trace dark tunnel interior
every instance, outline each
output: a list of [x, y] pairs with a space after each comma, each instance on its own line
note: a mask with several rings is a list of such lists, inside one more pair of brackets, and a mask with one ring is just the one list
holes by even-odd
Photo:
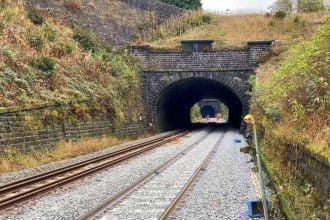
[[204, 78], [193, 78], [181, 80], [170, 85], [161, 93], [157, 106], [157, 115], [160, 128], [164, 131], [187, 127], [191, 126], [190, 113], [191, 107], [197, 102], [203, 99], [209, 98], [216, 99], [224, 103], [228, 107], [229, 113], [228, 125], [235, 127], [240, 127], [242, 118], [243, 110], [242, 103], [237, 95], [227, 86], [217, 81]]
[[200, 110], [201, 112], [202, 118], [205, 118], [209, 116], [209, 117], [214, 118], [216, 113], [213, 107], [208, 105], [206, 106], [205, 106]]

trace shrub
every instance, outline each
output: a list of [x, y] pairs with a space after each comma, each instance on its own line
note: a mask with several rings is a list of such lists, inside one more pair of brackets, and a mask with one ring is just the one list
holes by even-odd
[[270, 22], [269, 20], [268, 26], [270, 27], [274, 27], [275, 25], [275, 23], [272, 19]]
[[2, 2], [0, 2], [0, 11], [4, 10], [5, 8], [5, 4]]
[[57, 36], [57, 34], [55, 30], [48, 25], [46, 25], [44, 29], [44, 36], [48, 41], [52, 42], [56, 40]]
[[202, 15], [201, 19], [202, 19], [203, 24], [209, 24], [211, 21], [211, 16], [207, 15]]
[[66, 54], [72, 54], [74, 48], [73, 45], [69, 44], [67, 44], [64, 46]]
[[56, 64], [54, 60], [52, 58], [43, 56], [38, 58], [37, 58], [34, 63], [35, 67], [42, 71], [47, 76], [51, 76], [55, 70], [56, 68]]
[[324, 10], [326, 7], [325, 2], [322, 0], [297, 0], [297, 8], [299, 12], [316, 12]]
[[43, 36], [42, 36], [38, 34], [34, 34], [30, 36], [29, 36], [28, 40], [31, 47], [36, 48], [34, 49], [41, 50], [43, 48], [44, 42]]
[[68, 55], [72, 53], [73, 51], [73, 46], [71, 44], [68, 44], [64, 45], [58, 45], [53, 48], [51, 52], [54, 57], [60, 58], [66, 55]]
[[66, 0], [64, 3], [64, 7], [65, 5], [66, 9], [73, 11], [76, 11], [74, 12], [81, 10], [81, 2], [78, 0]]
[[44, 22], [44, 18], [37, 13], [36, 11], [32, 10], [31, 9], [28, 13], [28, 17], [33, 24], [38, 25], [42, 25]]
[[275, 18], [279, 19], [283, 19], [287, 16], [286, 12], [282, 11], [277, 11], [274, 15]]
[[79, 43], [80, 47], [88, 51], [96, 52], [99, 46], [95, 41], [91, 35], [91, 34], [85, 31], [82, 31], [74, 33], [73, 38], [73, 39]]

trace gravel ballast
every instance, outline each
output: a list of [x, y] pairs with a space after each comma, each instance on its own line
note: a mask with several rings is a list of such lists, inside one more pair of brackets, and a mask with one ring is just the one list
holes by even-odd
[[[241, 214], [245, 214], [247, 211], [247, 202], [249, 199], [258, 198], [257, 188], [252, 179], [254, 163], [250, 163], [251, 159], [251, 156], [240, 152], [240, 148], [246, 146], [246, 143], [243, 136], [233, 131], [228, 131], [225, 135], [222, 143], [207, 168], [196, 181], [195, 185], [186, 195], [183, 199], [180, 206], [173, 215], [173, 219], [238, 219]], [[234, 143], [234, 139], [241, 139], [243, 143]]]
[[98, 216], [98, 219], [159, 219], [171, 202], [184, 187], [197, 169], [203, 162], [204, 160], [217, 144], [222, 137], [223, 131], [214, 131], [189, 151], [183, 154], [175, 161], [171, 163], [164, 168], [158, 171], [150, 178], [125, 197], [120, 199], [120, 201], [111, 207], [103, 214]]
[[[35, 198], [31, 200], [8, 209], [0, 213], [0, 219], [75, 219], [97, 206], [107, 199], [131, 185], [147, 173], [156, 168], [178, 153], [204, 136], [208, 131], [206, 130], [192, 131], [187, 137], [181, 138], [180, 144], [174, 144], [170, 143], [149, 152], [110, 168], [104, 170], [62, 187], [44, 195]], [[13, 179], [18, 177], [7, 176], [5, 179]], [[12, 174], [23, 177], [24, 173]], [[58, 162], [62, 167], [64, 162]], [[33, 175], [29, 171], [28, 175]]]
[[0, 186], [3, 185], [29, 177], [33, 176], [53, 170], [61, 168], [70, 165], [81, 162], [85, 160], [90, 159], [110, 153], [118, 150], [127, 148], [135, 144], [136, 144], [149, 140], [160, 137], [166, 136], [166, 135], [174, 133], [176, 131], [172, 131], [170, 132], [166, 132], [150, 137], [121, 144], [109, 147], [99, 151], [92, 153], [80, 156], [73, 158], [62, 160], [45, 164], [34, 168], [24, 169], [19, 171], [13, 172], [8, 173], [0, 175]]

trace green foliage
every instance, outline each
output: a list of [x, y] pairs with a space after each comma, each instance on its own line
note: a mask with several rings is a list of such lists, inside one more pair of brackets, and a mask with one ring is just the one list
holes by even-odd
[[[284, 56], [284, 59], [273, 73], [265, 79], [256, 83], [254, 90], [252, 105], [253, 114], [255, 115], [260, 134], [260, 139], [263, 147], [262, 150], [267, 158], [277, 158], [271, 161], [272, 165], [276, 170], [280, 177], [285, 180], [287, 188], [282, 192], [286, 193], [285, 197], [290, 201], [290, 206], [296, 213], [298, 219], [314, 219], [326, 209], [320, 195], [315, 187], [308, 183], [299, 186], [299, 182], [294, 175], [287, 171], [291, 161], [287, 158], [296, 154], [287, 155], [293, 150], [288, 148], [296, 148], [318, 159], [328, 165], [330, 158], [329, 138], [330, 131], [329, 122], [330, 96], [329, 90], [330, 76], [330, 18], [328, 18], [320, 29], [311, 40], [297, 39]], [[299, 18], [295, 18], [297, 25], [302, 22]]]
[[223, 103], [221, 101], [220, 106], [220, 112], [222, 116], [222, 117], [226, 122], [229, 118], [229, 110], [227, 106]]
[[46, 39], [51, 42], [54, 42], [57, 38], [57, 34], [56, 30], [51, 27], [51, 26], [47, 24], [46, 26], [45, 24], [44, 31], [44, 35], [45, 39]]
[[286, 12], [282, 11], [277, 11], [274, 15], [275, 18], [278, 19], [283, 19], [287, 16]]
[[202, 5], [201, 0], [161, 0], [161, 1], [166, 3], [169, 4], [174, 5], [181, 8], [188, 9], [188, 10], [191, 9], [197, 9], [201, 8]]
[[200, 111], [200, 106], [199, 108], [198, 104], [196, 104], [191, 108], [190, 112], [191, 118], [191, 122], [193, 123], [197, 123], [201, 121], [201, 116], [202, 118]]
[[325, 9], [325, 5], [324, 0], [297, 0], [297, 3], [298, 11], [305, 12], [315, 12], [320, 11]]
[[81, 47], [87, 51], [89, 51], [96, 52], [98, 49], [100, 45], [97, 43], [96, 43], [94, 38], [89, 32], [85, 31], [79, 31], [75, 33], [74, 32], [73, 39], [79, 43], [80, 47]]
[[279, 11], [285, 12], [286, 13], [290, 13], [292, 11], [293, 5], [293, 1], [291, 0], [277, 0], [274, 4], [272, 8], [275, 13]]
[[38, 25], [42, 25], [44, 22], [44, 18], [38, 14], [38, 12], [34, 10], [30, 10], [28, 13], [28, 17], [33, 24]]
[[52, 76], [56, 68], [56, 63], [53, 58], [43, 56], [38, 58], [34, 61], [34, 64], [36, 67], [37, 68], [43, 72], [45, 76]]
[[323, 27], [311, 42], [306, 42], [302, 40], [298, 40], [291, 48], [288, 52], [286, 61], [282, 63], [278, 69], [267, 82], [257, 84], [257, 90], [259, 98], [264, 106], [278, 106], [281, 110], [281, 112], [290, 112], [296, 114], [301, 105], [305, 108], [307, 113], [323, 112], [329, 106], [329, 96], [328, 92], [330, 67], [329, 64], [329, 55], [328, 51], [330, 46], [330, 19], [328, 19]]
[[73, 50], [74, 50], [74, 46], [72, 44], [68, 43], [69, 44], [65, 44], [64, 47], [66, 54], [72, 54]]
[[37, 50], [41, 50], [43, 48], [44, 44], [44, 39], [42, 35], [38, 34], [33, 34], [29, 36], [28, 39], [30, 46], [36, 49]]

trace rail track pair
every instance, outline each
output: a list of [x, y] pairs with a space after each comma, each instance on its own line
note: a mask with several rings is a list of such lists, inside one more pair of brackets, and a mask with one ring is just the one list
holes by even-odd
[[87, 160], [68, 166], [38, 175], [0, 186], [0, 211], [24, 201], [29, 200], [36, 196], [50, 191], [58, 187], [101, 170], [119, 163], [156, 148], [170, 142], [174, 139], [186, 135], [189, 131], [183, 131], [170, 134], [150, 140], [107, 154], [91, 159]]
[[[222, 131], [216, 135], [216, 142], [207, 147], [207, 143], [201, 144], [213, 131], [209, 131], [196, 142], [187, 147], [170, 159], [140, 179], [132, 185], [81, 217], [80, 220], [103, 219], [171, 219], [175, 211], [180, 205], [184, 196], [196, 181], [195, 181], [206, 168], [215, 153], [220, 146], [223, 135]], [[197, 162], [190, 162], [194, 160]]]

